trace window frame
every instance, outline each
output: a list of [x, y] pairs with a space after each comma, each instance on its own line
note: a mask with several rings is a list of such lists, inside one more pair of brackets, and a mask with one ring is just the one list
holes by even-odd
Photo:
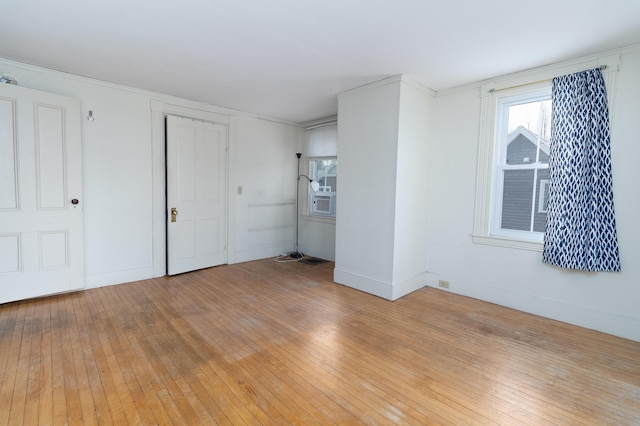
[[[337, 135], [337, 120], [334, 116], [333, 118], [316, 122], [308, 125], [305, 129], [304, 152], [302, 167], [300, 173], [304, 174], [312, 178], [311, 161], [322, 160], [338, 160], [337, 153], [337, 136], [336, 139], [336, 144], [332, 156], [328, 151], [316, 156], [310, 155], [309, 141], [311, 133], [316, 129], [330, 126], [334, 126]], [[329, 214], [315, 213], [312, 211], [311, 204], [313, 200], [313, 192], [309, 184], [304, 186], [308, 189], [300, 191], [300, 205], [302, 206], [301, 217], [306, 221], [331, 224], [335, 224], [336, 214]], [[337, 201], [337, 191], [332, 192], [334, 200], [334, 208]]]
[[513, 165], [507, 164], [507, 156], [509, 135], [507, 129], [508, 112], [511, 106], [551, 99], [551, 84], [547, 87], [513, 95], [505, 94], [498, 96], [497, 101], [496, 133], [494, 137], [493, 183], [492, 196], [493, 207], [490, 228], [490, 235], [512, 238], [525, 241], [542, 242], [544, 237], [544, 232], [517, 230], [502, 228], [502, 213], [504, 194], [504, 174], [508, 171], [534, 171], [534, 180], [531, 195], [531, 215], [530, 220], [532, 229], [534, 223], [535, 207], [535, 201], [538, 194], [537, 179], [539, 170], [548, 170], [548, 163], [539, 163], [538, 159], [540, 146], [536, 146], [536, 161], [525, 164]]
[[605, 66], [603, 73], [607, 90], [608, 103], [610, 107], [610, 122], [613, 129], [616, 118], [615, 113], [615, 108], [611, 109], [617, 99], [617, 83], [621, 60], [620, 52], [567, 62], [561, 64], [545, 67], [529, 72], [518, 73], [494, 80], [485, 82], [480, 88], [480, 113], [475, 200], [475, 207], [472, 237], [472, 243], [536, 251], [542, 252], [543, 246], [543, 241], [537, 242], [529, 240], [522, 240], [515, 236], [501, 236], [491, 235], [490, 228], [490, 220], [493, 206], [491, 202], [493, 169], [494, 139], [496, 128], [496, 106], [497, 98], [520, 93], [531, 92], [551, 85], [552, 79], [556, 76], [569, 74], [598, 66]]
[[[549, 209], [543, 208], [544, 204], [546, 198], [548, 204], [548, 195], [549, 179], [540, 179], [540, 186], [538, 189], [538, 213], [547, 213]], [[544, 195], [547, 194], [547, 197]]]
[[[337, 191], [333, 188], [335, 190], [326, 191], [326, 184], [323, 191], [322, 185], [316, 193], [309, 186], [308, 193], [308, 214], [313, 217], [330, 218], [335, 219], [336, 214]], [[331, 208], [329, 213], [320, 212], [313, 208], [314, 199], [316, 195], [326, 196], [330, 197]], [[324, 161], [335, 161], [336, 173], [336, 181], [337, 179], [337, 157], [324, 157], [320, 158], [308, 158], [309, 177], [314, 180], [318, 180], [317, 172], [317, 168], [312, 166], [311, 162]]]
[[[508, 135], [499, 134], [503, 128], [504, 114], [503, 109], [509, 99], [524, 102], [529, 99], [534, 100], [551, 96], [551, 80], [545, 80], [540, 82], [518, 86], [508, 89], [495, 90], [491, 87], [483, 86], [482, 91], [477, 174], [476, 189], [476, 200], [472, 241], [476, 243], [537, 251], [542, 251], [544, 232], [508, 230], [500, 228], [502, 208], [503, 179], [501, 175], [505, 169], [504, 165], [506, 153], [506, 149], [501, 149]], [[509, 169], [535, 169], [531, 163], [524, 166], [510, 166]]]

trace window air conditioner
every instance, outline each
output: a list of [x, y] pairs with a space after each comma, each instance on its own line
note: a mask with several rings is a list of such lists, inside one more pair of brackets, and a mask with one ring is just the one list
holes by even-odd
[[335, 194], [326, 194], [319, 193], [313, 194], [312, 205], [312, 214], [335, 215]]

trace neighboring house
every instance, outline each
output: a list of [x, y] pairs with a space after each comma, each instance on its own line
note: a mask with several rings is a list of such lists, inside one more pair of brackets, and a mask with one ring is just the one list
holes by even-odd
[[[533, 231], [544, 232], [545, 228], [548, 196], [548, 170], [538, 170], [537, 175], [534, 169], [519, 168], [515, 170], [505, 170], [503, 193], [502, 228], [527, 231], [531, 229], [531, 215], [533, 210]], [[507, 154], [507, 166], [520, 166], [537, 162], [548, 164], [549, 160], [549, 143], [525, 127], [519, 126], [508, 136]], [[532, 209], [532, 194], [534, 204]]]
[[520, 164], [529, 164], [536, 161], [536, 151], [539, 138], [540, 151], [538, 161], [542, 163], [548, 163], [549, 159], [549, 142], [540, 137], [536, 134], [522, 126], [518, 126], [508, 137], [507, 160], [507, 164], [513, 165]]

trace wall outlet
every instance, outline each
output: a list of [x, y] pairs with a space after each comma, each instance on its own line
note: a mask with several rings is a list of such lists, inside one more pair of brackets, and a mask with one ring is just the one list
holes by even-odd
[[438, 284], [440, 288], [444, 288], [449, 289], [450, 287], [449, 281], [441, 280], [439, 280]]

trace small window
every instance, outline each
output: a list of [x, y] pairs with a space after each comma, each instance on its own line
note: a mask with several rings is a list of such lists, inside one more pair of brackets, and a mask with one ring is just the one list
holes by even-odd
[[317, 192], [310, 191], [310, 202], [309, 211], [311, 215], [317, 215], [335, 217], [336, 211], [337, 175], [337, 159], [318, 159], [309, 161], [310, 178], [319, 183], [319, 188]]
[[308, 172], [310, 179], [318, 183], [319, 187], [317, 191], [313, 191], [312, 187], [308, 184], [308, 213], [312, 216], [334, 219], [336, 215], [336, 201], [338, 188], [337, 183], [337, 123], [331, 122], [307, 129], [306, 138], [305, 156], [308, 160]]

